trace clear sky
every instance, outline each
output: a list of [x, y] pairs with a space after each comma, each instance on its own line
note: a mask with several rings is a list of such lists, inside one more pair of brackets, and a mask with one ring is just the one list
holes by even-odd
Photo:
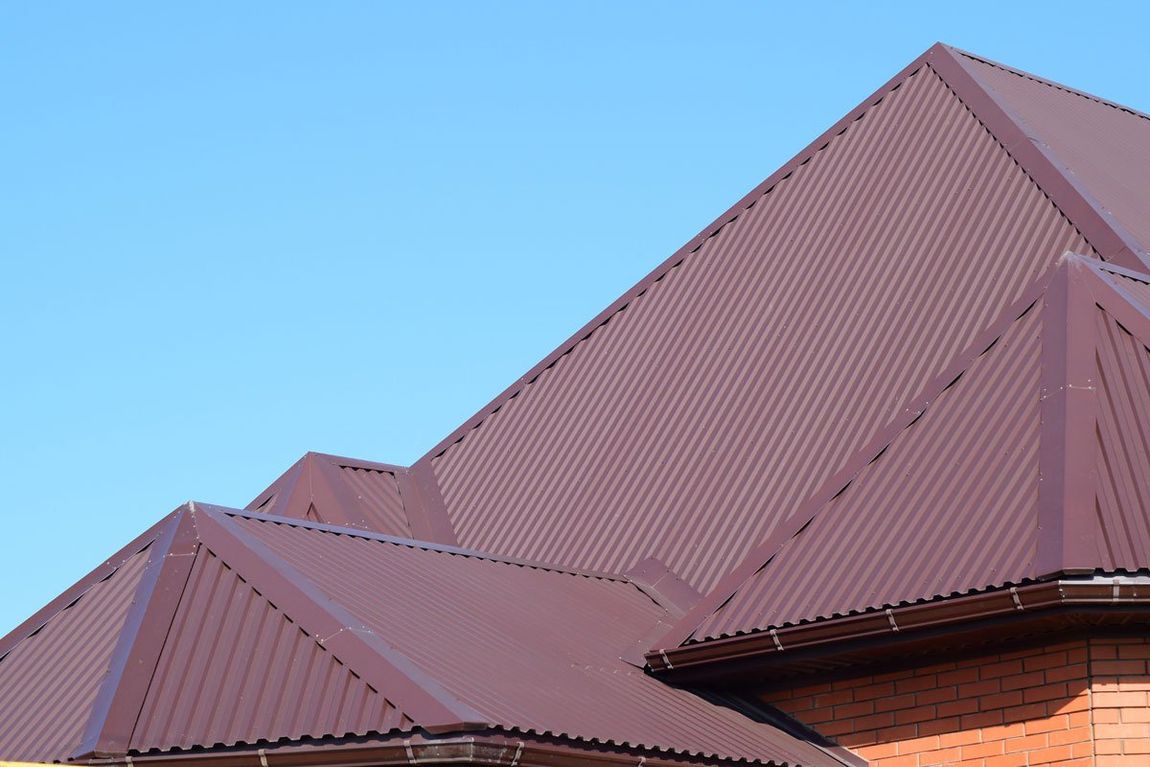
[[1145, 17], [1136, 3], [943, 3], [407, 2], [0, 2], [0, 365], [0, 481], [3, 485], [0, 632], [5, 632], [171, 509], [189, 498], [241, 507], [308, 449], [402, 464], [413, 461], [768, 174], [938, 39], [1145, 110], [1150, 109]]

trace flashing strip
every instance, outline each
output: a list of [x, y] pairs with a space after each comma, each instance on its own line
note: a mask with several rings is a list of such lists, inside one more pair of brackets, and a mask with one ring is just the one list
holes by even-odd
[[646, 654], [647, 665], [657, 674], [673, 670], [691, 669], [736, 660], [779, 657], [780, 653], [816, 647], [830, 656], [841, 646], [855, 640], [893, 638], [897, 633], [911, 640], [916, 631], [941, 628], [959, 630], [963, 625], [990, 618], [1063, 609], [1087, 609], [1097, 607], [1118, 607], [1135, 610], [1150, 617], [1150, 576], [1090, 576], [1081, 578], [1066, 578], [907, 605], [886, 608], [865, 613], [765, 629], [734, 636], [714, 638]]

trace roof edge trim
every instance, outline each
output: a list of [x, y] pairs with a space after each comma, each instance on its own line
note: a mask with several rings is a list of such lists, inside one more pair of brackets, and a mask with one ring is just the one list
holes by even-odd
[[485, 560], [498, 563], [576, 576], [619, 582], [630, 582], [630, 578], [624, 574], [578, 569], [550, 563], [504, 556], [479, 550], [455, 546], [439, 542], [393, 536], [383, 533], [309, 520], [197, 503], [198, 507], [229, 516], [330, 533], [434, 552]]
[[787, 654], [802, 649], [818, 650], [821, 655], [832, 656], [841, 645], [859, 640], [885, 640], [908, 639], [929, 629], [954, 630], [963, 625], [990, 618], [1006, 616], [1027, 616], [1064, 608], [1080, 611], [1090, 608], [1107, 607], [1150, 616], [1150, 576], [1109, 575], [1065, 578], [1017, 586], [1004, 586], [977, 593], [946, 597], [923, 602], [890, 606], [856, 614], [803, 623], [760, 629], [738, 635], [709, 639], [674, 648], [647, 652], [646, 659], [653, 672], [659, 675], [687, 669], [699, 669], [726, 662], [748, 660], [786, 662]]
[[[357, 767], [367, 764], [389, 767], [420, 764], [473, 764], [494, 767], [635, 767], [637, 762], [655, 767], [689, 764], [757, 764], [784, 767], [786, 762], [748, 758], [708, 757], [663, 749], [616, 745], [595, 741], [583, 741], [561, 736], [538, 736], [510, 730], [494, 729], [489, 733], [460, 737], [438, 738], [417, 734], [402, 738], [389, 738], [384, 742], [322, 743], [274, 745], [270, 747], [145, 754], [132, 757], [132, 764], [173, 767], [201, 763], [215, 767]], [[105, 767], [129, 767], [123, 757], [85, 760], [87, 764]], [[853, 767], [858, 764], [825, 750], [830, 761]]]

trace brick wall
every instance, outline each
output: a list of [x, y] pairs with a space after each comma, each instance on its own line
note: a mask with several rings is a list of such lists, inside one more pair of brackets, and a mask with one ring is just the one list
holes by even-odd
[[959, 765], [963, 767], [1037, 767], [1044, 764], [1065, 767], [1150, 767], [1150, 642], [1140, 639], [1108, 639], [1070, 642], [931, 665], [913, 669], [809, 685], [767, 693], [764, 699], [880, 767], [929, 767], [935, 765]]
[[1123, 640], [1090, 640], [1089, 651], [1091, 676], [1092, 712], [1097, 767], [1150, 767], [1150, 672], [1147, 665], [1150, 660], [1150, 640], [1127, 639]]

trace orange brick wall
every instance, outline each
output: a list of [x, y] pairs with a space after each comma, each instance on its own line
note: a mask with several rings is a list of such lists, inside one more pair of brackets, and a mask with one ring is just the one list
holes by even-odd
[[1090, 640], [1089, 651], [1091, 676], [1092, 712], [1097, 767], [1150, 767], [1150, 674], [1147, 665], [1150, 660], [1150, 640], [1127, 639], [1118, 641]]
[[880, 767], [929, 767], [935, 765], [959, 765], [963, 767], [1036, 767], [1043, 764], [1064, 767], [1150, 767], [1150, 642], [1140, 639], [1090, 639], [937, 664], [911, 669], [775, 691], [763, 695], [764, 699]]

